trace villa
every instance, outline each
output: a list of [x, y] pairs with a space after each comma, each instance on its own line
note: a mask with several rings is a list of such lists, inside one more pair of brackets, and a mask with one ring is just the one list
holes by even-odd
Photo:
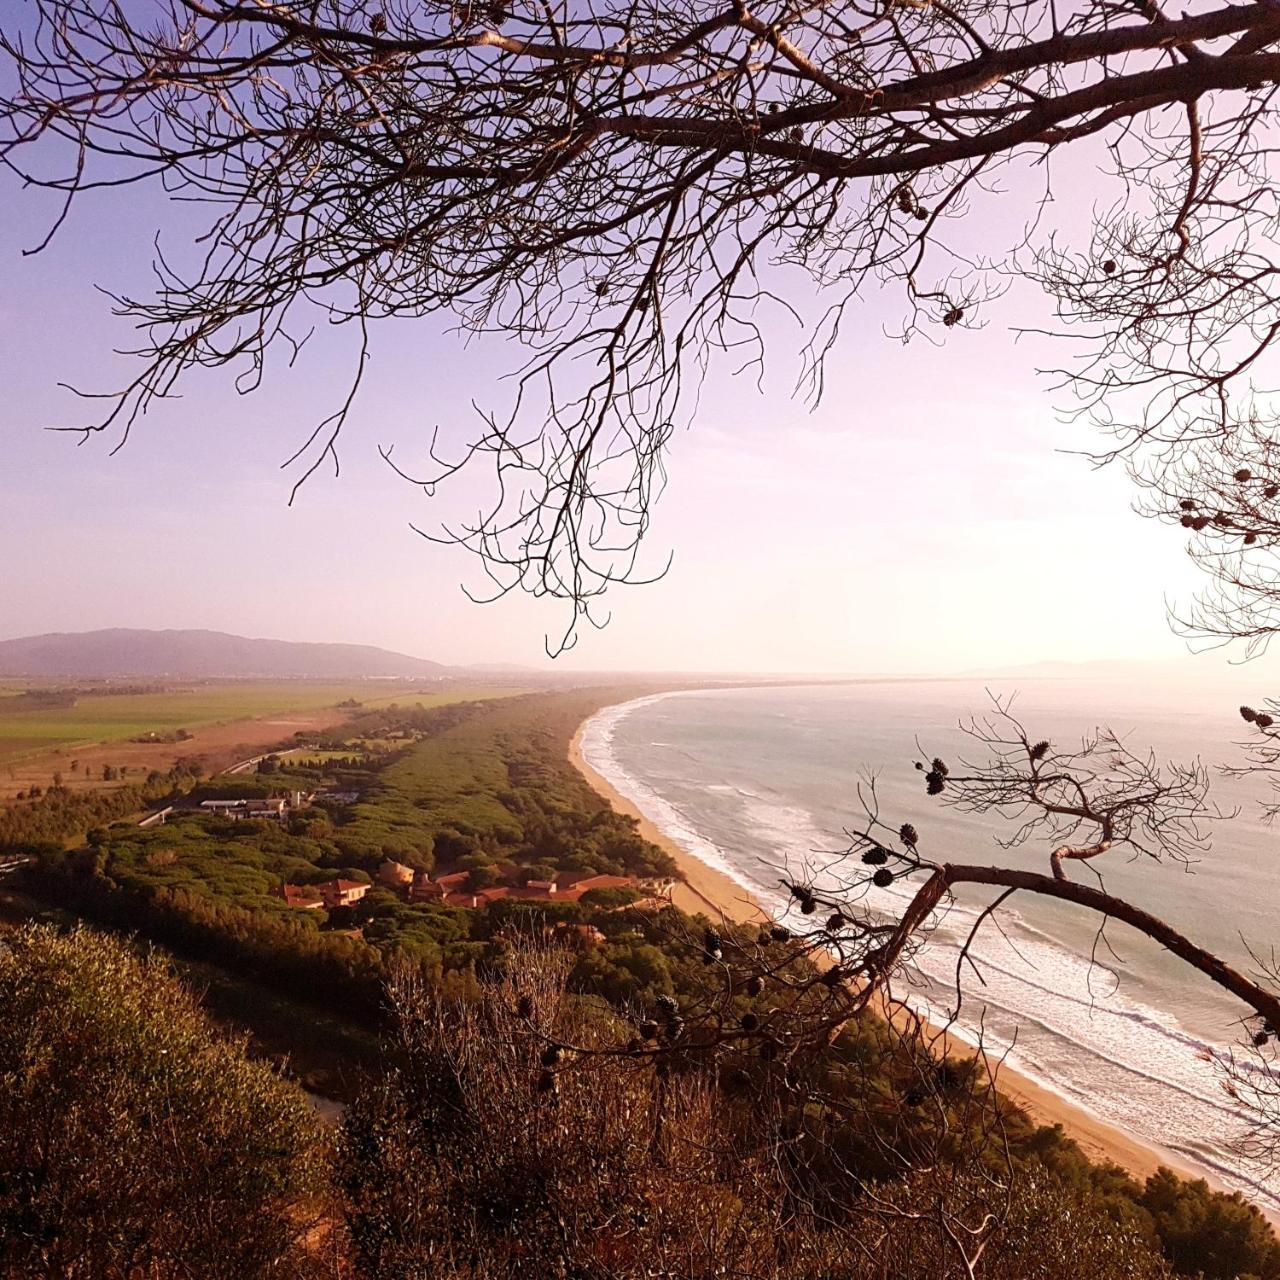
[[297, 909], [312, 910], [322, 908], [325, 904], [321, 897], [312, 886], [301, 886], [285, 883], [275, 891], [284, 901], [287, 907]]
[[371, 887], [369, 883], [342, 879], [337, 879], [317, 884], [314, 888], [319, 894], [325, 907], [330, 909], [351, 906], [362, 899]]

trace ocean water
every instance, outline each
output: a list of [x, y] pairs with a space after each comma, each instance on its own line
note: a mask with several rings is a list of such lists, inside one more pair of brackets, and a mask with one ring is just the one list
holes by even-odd
[[[879, 809], [891, 826], [914, 822], [925, 854], [940, 860], [994, 863], [1048, 871], [1046, 841], [1002, 848], [1013, 829], [995, 817], [960, 814], [927, 797], [913, 762], [923, 751], [955, 761], [980, 754], [959, 730], [959, 721], [990, 710], [989, 692], [1014, 693], [1012, 684], [954, 681], [893, 681], [829, 687], [728, 689], [661, 695], [605, 709], [586, 725], [581, 743], [588, 762], [688, 852], [724, 870], [780, 914], [787, 906], [779, 881], [788, 872], [819, 869], [847, 843], [843, 832], [860, 822], [867, 775], [874, 771]], [[1280, 1175], [1259, 1165], [1246, 1149], [1247, 1114], [1225, 1086], [1233, 1048], [1240, 1071], [1267, 1070], [1241, 1049], [1243, 1006], [1179, 960], [1115, 921], [1099, 934], [1097, 919], [1073, 906], [1019, 894], [1001, 911], [1002, 930], [986, 924], [973, 951], [981, 977], [966, 972], [957, 1028], [1007, 1055], [1012, 1067], [1223, 1186], [1241, 1191], [1273, 1217], [1280, 1212]], [[1108, 890], [1141, 905], [1249, 973], [1280, 938], [1280, 830], [1260, 820], [1265, 783], [1214, 776], [1212, 797], [1233, 818], [1209, 824], [1211, 846], [1190, 866], [1113, 851], [1094, 862]], [[1151, 747], [1161, 760], [1220, 762], [1240, 759], [1233, 743], [1245, 735], [1236, 708], [1258, 681], [1242, 677], [1192, 689], [1165, 681], [1020, 680], [1015, 708], [1031, 734], [1065, 748], [1105, 723], [1133, 749]], [[954, 1010], [958, 948], [991, 892], [976, 890], [960, 898], [917, 962], [915, 1001], [938, 1018]], [[911, 894], [911, 880], [868, 893], [866, 907], [896, 915]], [[1077, 863], [1071, 877], [1097, 882]]]

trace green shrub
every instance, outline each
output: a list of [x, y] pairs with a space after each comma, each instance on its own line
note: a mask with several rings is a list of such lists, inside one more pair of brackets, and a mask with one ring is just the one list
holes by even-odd
[[138, 959], [120, 942], [82, 929], [65, 935], [45, 926], [33, 926], [0, 941], [0, 1237], [6, 1244], [0, 1274], [107, 1278], [141, 1274], [239, 1278], [274, 1274], [288, 1262], [296, 1275], [307, 1265], [298, 1243], [321, 1188], [324, 1169], [322, 1131], [303, 1093], [265, 1066], [247, 1060], [241, 1043], [219, 1037], [193, 1000], [160, 961]]

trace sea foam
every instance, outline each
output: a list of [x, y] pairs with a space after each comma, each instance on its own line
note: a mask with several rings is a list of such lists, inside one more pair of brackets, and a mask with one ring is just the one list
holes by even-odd
[[[1248, 1125], [1244, 1109], [1223, 1089], [1231, 1048], [1188, 1032], [1174, 1015], [1126, 996], [1095, 961], [1064, 948], [1042, 927], [1011, 911], [1002, 916], [1003, 932], [987, 924], [972, 952], [982, 980], [970, 975], [952, 1032], [973, 1045], [979, 1041], [1019, 1073], [1151, 1146], [1203, 1171], [1214, 1183], [1244, 1192], [1270, 1214], [1280, 1213], [1280, 1180], [1259, 1175], [1232, 1142]], [[695, 693], [655, 695], [604, 709], [585, 724], [580, 742], [586, 761], [682, 849], [725, 874], [780, 917], [789, 909], [788, 896], [778, 883], [786, 873], [822, 865], [824, 853], [839, 844], [838, 833], [824, 831], [805, 804], [791, 803], [771, 785], [749, 786], [708, 777], [702, 789], [738, 807], [738, 819], [771, 856], [725, 848], [702, 829], [706, 818], [691, 803], [679, 804], [627, 769], [619, 758], [619, 729], [640, 709]], [[911, 997], [918, 1010], [938, 1022], [949, 1022], [955, 1010], [955, 975], [960, 946], [977, 919], [977, 909], [954, 902], [917, 960], [924, 989]], [[870, 891], [862, 904], [874, 913], [897, 917], [911, 894], [909, 881]], [[668, 732], [662, 742], [629, 743], [627, 755], [658, 746], [676, 749]]]

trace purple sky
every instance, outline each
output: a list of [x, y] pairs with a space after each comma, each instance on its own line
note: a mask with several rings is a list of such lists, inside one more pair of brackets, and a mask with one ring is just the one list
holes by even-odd
[[[650, 563], [676, 548], [674, 569], [659, 585], [614, 591], [610, 627], [586, 633], [563, 667], [855, 672], [944, 671], [1045, 660], [1175, 656], [1185, 650], [1165, 625], [1165, 597], [1185, 599], [1195, 585], [1179, 535], [1133, 516], [1127, 479], [1055, 450], [1092, 445], [1087, 427], [1058, 425], [1048, 384], [1033, 373], [1044, 347], [1013, 340], [1008, 327], [1048, 315], [1026, 296], [996, 305], [985, 330], [951, 332], [944, 348], [884, 337], [900, 315], [895, 301], [872, 299], [845, 330], [821, 408], [812, 413], [794, 397], [796, 329], [776, 323], [765, 391], [722, 364], [703, 396], [696, 424], [673, 440], [669, 487], [651, 529]], [[277, 368], [259, 394], [239, 398], [219, 373], [188, 380], [183, 399], [158, 407], [114, 457], [105, 437], [84, 444], [41, 428], [84, 421], [83, 406], [55, 385], [62, 379], [90, 389], [118, 384], [131, 362], [110, 353], [132, 337], [94, 285], [137, 294], [148, 288], [152, 237], [162, 225], [166, 247], [180, 248], [193, 225], [153, 195], [115, 192], [85, 200], [44, 255], [20, 257], [48, 225], [50, 203], [7, 182], [0, 195], [0, 536], [7, 551], [0, 636], [122, 625], [217, 628], [250, 635], [373, 643], [446, 661], [540, 661], [544, 631], [560, 626], [560, 614], [524, 597], [483, 608], [467, 602], [457, 584], [480, 580], [466, 555], [423, 542], [407, 526], [435, 521], [443, 511], [394, 476], [377, 455], [378, 444], [395, 444], [405, 462], [421, 456], [434, 426], [457, 438], [471, 426], [470, 400], [496, 401], [495, 377], [512, 362], [497, 342], [472, 350], [432, 322], [388, 322], [378, 329], [365, 390], [341, 445], [343, 476], [316, 475], [289, 509], [290, 474], [278, 466], [330, 408], [352, 361], [347, 335], [321, 334], [292, 373]], [[445, 502], [475, 505], [465, 478]]]

